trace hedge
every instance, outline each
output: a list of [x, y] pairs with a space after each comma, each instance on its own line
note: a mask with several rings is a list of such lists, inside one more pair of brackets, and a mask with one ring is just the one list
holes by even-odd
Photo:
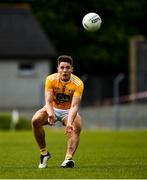
[[13, 124], [12, 122], [12, 118], [11, 114], [6, 113], [2, 113], [1, 115], [0, 113], [0, 129], [3, 130], [8, 130], [12, 129], [21, 130], [27, 130], [31, 129], [31, 122], [27, 119], [25, 117], [21, 117], [20, 115], [18, 122], [19, 123]]

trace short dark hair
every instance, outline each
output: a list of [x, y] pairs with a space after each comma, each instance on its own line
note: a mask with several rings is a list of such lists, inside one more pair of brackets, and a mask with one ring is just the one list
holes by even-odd
[[66, 55], [62, 55], [58, 57], [57, 62], [58, 60], [58, 65], [62, 62], [66, 62], [70, 64], [72, 67], [73, 65], [73, 60], [71, 56]]

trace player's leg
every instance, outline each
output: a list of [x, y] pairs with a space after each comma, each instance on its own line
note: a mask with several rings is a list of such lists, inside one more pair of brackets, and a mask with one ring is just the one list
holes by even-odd
[[32, 119], [32, 129], [36, 140], [40, 149], [42, 149], [46, 147], [45, 138], [45, 134], [44, 130], [42, 126], [46, 124], [47, 124], [47, 114], [44, 108], [43, 108], [39, 110], [34, 114], [34, 115]]
[[68, 138], [67, 145], [67, 150], [66, 155], [73, 156], [79, 144], [80, 137], [80, 133], [82, 128], [82, 122], [81, 118], [79, 114], [78, 113], [73, 123], [74, 128], [73, 135]]
[[[74, 165], [74, 160], [73, 162], [72, 158], [79, 144], [80, 138], [80, 134], [82, 127], [82, 122], [81, 117], [78, 113], [73, 123], [74, 129], [72, 136], [69, 136], [67, 142], [67, 149], [66, 153], [65, 160], [61, 165], [61, 167], [73, 167]], [[64, 122], [66, 126], [66, 123], [67, 119], [66, 118]]]
[[47, 151], [45, 139], [45, 132], [43, 128], [43, 124], [44, 125], [48, 124], [47, 118], [48, 118], [45, 108], [43, 108], [41, 109], [35, 113], [32, 119], [32, 131], [33, 129], [34, 136], [38, 145], [40, 149], [41, 156], [40, 157], [40, 161], [39, 168], [46, 168], [47, 166], [47, 162], [50, 157], [51, 157], [48, 151]]

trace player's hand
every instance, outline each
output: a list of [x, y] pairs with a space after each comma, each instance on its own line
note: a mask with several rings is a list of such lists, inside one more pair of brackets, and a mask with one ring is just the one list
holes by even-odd
[[53, 126], [55, 124], [56, 120], [55, 121], [56, 118], [52, 115], [50, 116], [48, 116], [48, 121], [49, 125]]
[[71, 137], [72, 136], [74, 131], [74, 127], [71, 125], [67, 125], [65, 129], [65, 134], [69, 137]]

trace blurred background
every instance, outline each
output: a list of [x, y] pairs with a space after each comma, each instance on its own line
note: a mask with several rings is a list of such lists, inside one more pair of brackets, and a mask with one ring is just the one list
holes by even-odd
[[[1, 0], [0, 3], [0, 129], [29, 129], [32, 116], [44, 103], [44, 80], [47, 75], [56, 72], [56, 60], [58, 55], [65, 54], [71, 55], [74, 60], [74, 74], [78, 75], [84, 82], [85, 88], [80, 110], [84, 120], [84, 127], [94, 129], [147, 129], [147, 43], [146, 39], [147, 31], [147, 25], [146, 23], [147, 13], [146, 9], [147, 5], [147, 1], [143, 0], [124, 0], [120, 1], [114, 0], [85, 0], [83, 3], [78, 0], [71, 1], [51, 0]], [[82, 19], [88, 12], [94, 12], [99, 14], [102, 19], [102, 26], [97, 32], [91, 33], [86, 31], [82, 26]], [[56, 127], [61, 127], [57, 123]]]

